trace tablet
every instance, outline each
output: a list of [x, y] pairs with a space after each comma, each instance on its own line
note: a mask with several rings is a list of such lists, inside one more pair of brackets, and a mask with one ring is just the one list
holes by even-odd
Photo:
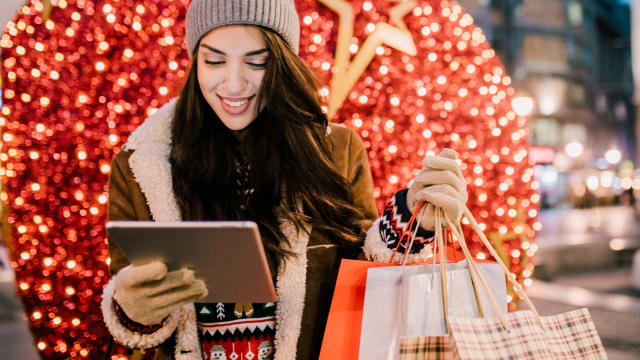
[[196, 277], [201, 278], [206, 282], [209, 294], [197, 302], [247, 302], [264, 303], [276, 301], [276, 294], [257, 224], [250, 221], [208, 221], [174, 222], [132, 221], [107, 221], [106, 228], [109, 236], [122, 250], [131, 264], [141, 264], [156, 260], [164, 261], [170, 271], [185, 267], [195, 270]]

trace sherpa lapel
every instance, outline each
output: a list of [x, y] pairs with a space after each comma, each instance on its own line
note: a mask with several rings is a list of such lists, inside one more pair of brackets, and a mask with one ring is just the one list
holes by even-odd
[[173, 193], [171, 169], [168, 159], [170, 154], [171, 134], [170, 128], [177, 99], [173, 99], [152, 115], [130, 135], [127, 143], [124, 147], [125, 150], [134, 150], [129, 159], [129, 164], [135, 179], [145, 196], [151, 212], [152, 218], [156, 221], [181, 221], [181, 216]]
[[[130, 136], [123, 150], [133, 150], [129, 163], [134, 177], [144, 194], [152, 216], [155, 221], [180, 221], [181, 217], [172, 188], [171, 167], [169, 161], [171, 138], [171, 124], [177, 99], [175, 97], [149, 117]], [[281, 226], [282, 233], [287, 237], [296, 256], [287, 260], [279, 266], [277, 286], [278, 306], [276, 311], [275, 360], [286, 360], [295, 359], [303, 312], [306, 289], [306, 274], [307, 262], [306, 249], [309, 239], [308, 235], [311, 231], [298, 233], [294, 225], [287, 221], [282, 221]]]

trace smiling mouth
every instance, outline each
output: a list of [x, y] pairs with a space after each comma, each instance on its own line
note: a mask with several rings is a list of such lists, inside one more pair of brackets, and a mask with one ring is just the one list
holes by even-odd
[[239, 98], [227, 98], [218, 96], [221, 101], [221, 105], [225, 112], [231, 115], [240, 115], [245, 113], [249, 108], [252, 103], [255, 99], [255, 95], [249, 97]]
[[220, 97], [224, 103], [232, 107], [240, 107], [248, 102], [253, 96], [249, 97], [243, 98], [228, 98]]
[[223, 99], [224, 102], [229, 105], [234, 107], [238, 107], [243, 105], [244, 104], [248, 101], [248, 99], [242, 100], [243, 101], [233, 102], [226, 99]]

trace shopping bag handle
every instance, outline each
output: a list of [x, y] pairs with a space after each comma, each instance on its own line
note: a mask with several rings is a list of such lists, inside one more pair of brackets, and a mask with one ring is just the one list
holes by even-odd
[[[441, 278], [442, 292], [443, 308], [445, 324], [445, 328], [448, 329], [448, 289], [446, 275], [446, 251], [445, 242], [442, 233], [443, 233], [442, 224], [442, 214], [444, 214], [441, 208], [436, 207], [435, 214], [435, 227], [436, 235], [435, 233], [436, 240], [434, 244], [434, 265], [435, 263], [436, 245], [439, 249], [440, 258]], [[467, 260], [467, 267], [470, 277], [478, 310], [480, 317], [484, 318], [485, 316], [481, 301], [479, 295], [477, 280], [471, 264], [469, 264], [469, 260]], [[449, 221], [449, 225], [451, 228], [451, 224]], [[506, 327], [506, 321], [504, 323]]]
[[[448, 315], [448, 289], [446, 275], [446, 249], [444, 245], [444, 240], [442, 234], [442, 227], [440, 214], [441, 210], [438, 206], [435, 209], [435, 238], [437, 246], [439, 250], [441, 283], [442, 291], [443, 308], [445, 324], [445, 328], [449, 330]], [[434, 253], [433, 255], [435, 264], [435, 244], [434, 247]]]
[[517, 281], [514, 275], [509, 270], [499, 255], [478, 225], [475, 219], [467, 207], [465, 207], [464, 212], [465, 217], [468, 219], [473, 229], [479, 236], [485, 246], [501, 267], [507, 278], [517, 290], [519, 295], [525, 302], [529, 308], [529, 309], [533, 311], [538, 321], [540, 321], [540, 317], [535, 306], [522, 287]]
[[[512, 273], [508, 269], [480, 228], [468, 208], [465, 207], [464, 214], [466, 216], [475, 232], [480, 236], [485, 246], [496, 260], [509, 280], [518, 291], [519, 294], [523, 299], [527, 305], [534, 314], [540, 326], [542, 327], [542, 322], [537, 309], [521, 286], [516, 280]], [[454, 226], [448, 217], [444, 215], [445, 220], [458, 238], [462, 250], [476, 279], [480, 282], [499, 318], [505, 329], [510, 330], [504, 314], [498, 305], [494, 295], [491, 292], [486, 282], [480, 273], [476, 263], [470, 253], [463, 235], [460, 225]]]
[[[497, 315], [504, 328], [508, 331], [510, 331], [510, 326], [509, 326], [505, 316], [499, 306], [488, 285], [482, 276], [466, 245], [466, 241], [459, 226], [455, 226], [447, 216], [439, 208], [436, 214], [436, 225], [441, 220], [438, 218], [443, 217], [452, 232], [453, 231], [459, 243], [467, 262], [471, 280], [473, 285], [475, 298], [480, 309], [481, 303], [478, 291], [475, 285], [476, 283], [480, 283]], [[448, 326], [448, 319], [447, 321], [448, 312], [445, 311], [445, 322]]]
[[[465, 256], [465, 260], [467, 260], [467, 268], [469, 272], [471, 283], [474, 291], [474, 295], [476, 303], [480, 317], [484, 318], [485, 316], [482, 304], [480, 298], [478, 288], [478, 281], [474, 275], [473, 271], [469, 262]], [[442, 226], [442, 218], [445, 214], [441, 208], [436, 210], [436, 227], [440, 230], [435, 230], [440, 233], [443, 231]], [[452, 245], [453, 247], [453, 242], [456, 237], [454, 236], [455, 231], [451, 230], [447, 234], [451, 236]], [[445, 217], [449, 227], [451, 227], [451, 222]], [[436, 252], [434, 243], [434, 265], [435, 263], [435, 254]], [[445, 251], [445, 265], [447, 261], [446, 256], [446, 248]], [[443, 239], [443, 243], [447, 243]], [[464, 237], [461, 238], [464, 240]], [[445, 281], [446, 283], [446, 276]]]

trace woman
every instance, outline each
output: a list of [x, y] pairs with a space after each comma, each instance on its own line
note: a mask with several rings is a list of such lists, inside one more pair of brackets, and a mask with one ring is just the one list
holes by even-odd
[[[154, 359], [223, 359], [252, 354], [259, 359], [312, 359], [318, 356], [340, 259], [364, 254], [370, 259], [387, 261], [398, 240], [398, 231], [422, 200], [445, 207], [458, 217], [467, 195], [456, 161], [444, 156], [430, 158], [410, 189], [397, 192], [378, 221], [372, 190], [372, 181], [365, 148], [356, 133], [344, 127], [328, 124], [318, 93], [319, 86], [313, 74], [298, 57], [299, 20], [291, 0], [193, 0], [186, 18], [187, 45], [192, 58], [192, 67], [180, 96], [149, 117], [130, 137], [123, 150], [113, 159], [109, 187], [109, 219], [170, 221], [189, 220], [251, 220], [257, 222], [276, 284], [277, 304], [193, 304], [208, 293], [205, 284], [186, 268], [168, 273], [165, 265], [157, 262], [139, 266], [128, 265], [118, 246], [110, 242], [112, 278], [103, 295], [103, 313], [108, 329], [118, 342], [133, 349], [155, 349]], [[430, 204], [410, 260], [424, 260], [431, 252], [425, 245], [432, 235], [432, 208]]]

